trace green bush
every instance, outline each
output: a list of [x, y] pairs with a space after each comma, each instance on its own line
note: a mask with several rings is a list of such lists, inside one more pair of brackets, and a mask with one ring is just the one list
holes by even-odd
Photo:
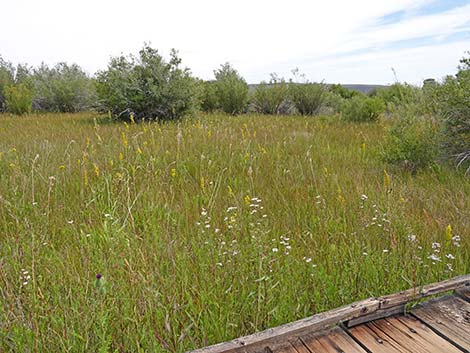
[[69, 65], [65, 63], [60, 63], [51, 68], [44, 64], [34, 70], [32, 77], [34, 83], [36, 94], [33, 105], [35, 110], [39, 110], [55, 112], [76, 112], [90, 109], [95, 104], [96, 98], [96, 94], [94, 85], [92, 81], [82, 69], [76, 64]]
[[437, 88], [438, 106], [439, 115], [442, 119], [444, 135], [443, 143], [444, 151], [444, 156], [449, 159], [456, 159], [459, 165], [467, 165], [470, 169], [470, 66], [469, 62], [470, 58], [465, 58], [461, 60], [462, 66], [460, 66], [458, 74], [454, 77], [447, 77], [441, 85]]
[[324, 84], [307, 82], [301, 83], [290, 82], [289, 87], [289, 96], [297, 111], [302, 115], [316, 115], [320, 110], [324, 102], [325, 94], [327, 90]]
[[14, 83], [14, 68], [12, 64], [6, 61], [0, 56], [0, 112], [3, 112], [7, 110], [4, 92], [5, 87]]
[[26, 114], [31, 112], [33, 98], [34, 94], [32, 90], [27, 83], [20, 83], [16, 84], [11, 84], [6, 86], [3, 90], [3, 95], [4, 93], [6, 107], [9, 112], [16, 115], [21, 115]]
[[322, 83], [314, 83], [310, 82], [306, 79], [304, 74], [300, 74], [298, 69], [294, 69], [292, 72], [295, 78], [295, 81], [291, 79], [288, 86], [288, 90], [289, 98], [298, 113], [302, 115], [317, 115], [320, 111], [324, 103], [327, 90], [328, 92], [327, 86]]
[[406, 83], [396, 83], [386, 88], [381, 88], [373, 92], [372, 95], [373, 96], [381, 98], [385, 103], [387, 105], [387, 109], [392, 110], [396, 106], [414, 104], [420, 92], [419, 88]]
[[202, 86], [201, 109], [205, 112], [213, 112], [220, 108], [219, 107], [216, 85], [215, 81], [204, 81], [200, 83]]
[[441, 132], [439, 122], [434, 119], [413, 116], [409, 115], [401, 118], [396, 118], [388, 132], [382, 152], [383, 160], [391, 164], [397, 165], [412, 172], [416, 172], [419, 169], [430, 165], [436, 161], [439, 155], [439, 149]]
[[357, 95], [350, 99], [344, 101], [341, 111], [342, 111], [342, 118], [347, 121], [366, 122], [370, 122], [377, 121], [381, 114], [385, 109], [383, 101], [379, 98], [375, 97], [374, 98], [368, 97], [364, 95]]
[[320, 112], [321, 115], [332, 115], [337, 114], [341, 112], [341, 108], [344, 104], [345, 99], [341, 95], [331, 91], [328, 91], [324, 93], [324, 98]]
[[261, 114], [273, 114], [271, 115], [286, 114], [289, 112], [290, 105], [288, 101], [288, 86], [284, 79], [280, 79], [275, 75], [273, 74], [268, 84], [263, 81], [256, 87], [252, 97], [252, 103], [255, 111]]
[[349, 99], [357, 95], [360, 95], [361, 93], [357, 91], [345, 88], [345, 87], [340, 84], [333, 84], [329, 86], [329, 92], [330, 92], [344, 99]]
[[214, 73], [216, 79], [215, 84], [215, 88], [217, 99], [220, 109], [229, 114], [237, 114], [241, 113], [245, 110], [248, 100], [248, 86], [246, 82], [230, 64], [226, 62], [219, 70], [215, 70]]
[[146, 119], [155, 120], [174, 120], [193, 112], [198, 108], [200, 95], [198, 82], [191, 75], [190, 70], [180, 68], [181, 61], [173, 49], [170, 61], [166, 62], [158, 52], [147, 45], [139, 53], [139, 57], [131, 56], [112, 57], [107, 70], [97, 73], [97, 91], [99, 99], [99, 108], [103, 111], [109, 111], [116, 117], [120, 119], [130, 119], [132, 115], [136, 120]]

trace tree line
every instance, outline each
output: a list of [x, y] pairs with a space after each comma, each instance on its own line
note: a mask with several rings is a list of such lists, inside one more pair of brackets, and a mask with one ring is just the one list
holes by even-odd
[[310, 81], [297, 70], [293, 71], [293, 78], [287, 80], [272, 73], [270, 79], [250, 88], [242, 76], [227, 62], [214, 71], [214, 80], [205, 81], [194, 77], [189, 69], [182, 66], [177, 52], [173, 50], [168, 61], [155, 48], [145, 45], [137, 55], [123, 55], [111, 58], [106, 69], [90, 76], [76, 64], [60, 63], [52, 67], [43, 64], [36, 68], [22, 63], [16, 66], [0, 57], [0, 111], [20, 115], [32, 112], [74, 112], [94, 110], [105, 113], [117, 120], [176, 120], [200, 111], [209, 112], [222, 112], [232, 115], [250, 112], [275, 115], [335, 115], [346, 121], [361, 122], [375, 122], [381, 117], [390, 118], [391, 125], [383, 159], [391, 163], [398, 164], [413, 171], [431, 164], [438, 159], [455, 160], [458, 165], [470, 165], [470, 56], [464, 56], [460, 61], [457, 74], [448, 76], [439, 81], [426, 80], [422, 87], [399, 83], [365, 94], [347, 89], [340, 85], [330, 85]]

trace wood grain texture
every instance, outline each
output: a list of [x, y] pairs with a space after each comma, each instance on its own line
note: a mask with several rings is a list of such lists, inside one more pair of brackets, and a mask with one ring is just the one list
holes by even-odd
[[400, 316], [380, 320], [357, 326], [349, 330], [351, 334], [363, 344], [366, 348], [372, 352], [395, 353], [457, 353], [461, 353], [462, 351], [434, 332], [428, 327], [416, 319], [411, 317]]
[[310, 352], [319, 353], [367, 353], [364, 349], [359, 346], [348, 334], [344, 332], [341, 328], [337, 327], [325, 335], [306, 335], [299, 338], [309, 350]]
[[461, 347], [470, 351], [470, 304], [462, 299], [454, 296], [446, 296], [446, 297], [434, 299], [422, 304], [413, 310], [412, 314], [452, 341], [456, 343]]

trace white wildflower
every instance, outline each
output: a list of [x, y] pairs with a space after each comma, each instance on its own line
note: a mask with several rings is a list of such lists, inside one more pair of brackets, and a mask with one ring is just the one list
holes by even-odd
[[428, 256], [428, 260], [429, 259], [433, 261], [441, 261], [440, 257], [439, 257], [435, 254], [430, 254], [432, 255]]

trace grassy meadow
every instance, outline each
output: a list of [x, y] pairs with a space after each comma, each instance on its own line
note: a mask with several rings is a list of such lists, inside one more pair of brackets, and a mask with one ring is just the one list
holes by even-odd
[[470, 185], [468, 177], [454, 167], [438, 166], [412, 174], [391, 168], [381, 161], [380, 154], [387, 123], [347, 123], [335, 117], [265, 116], [250, 115], [235, 117], [202, 114], [179, 123], [115, 123], [93, 113], [28, 115], [22, 117], [0, 116], [0, 352], [181, 352], [244, 335], [374, 295], [381, 295], [470, 272]]

